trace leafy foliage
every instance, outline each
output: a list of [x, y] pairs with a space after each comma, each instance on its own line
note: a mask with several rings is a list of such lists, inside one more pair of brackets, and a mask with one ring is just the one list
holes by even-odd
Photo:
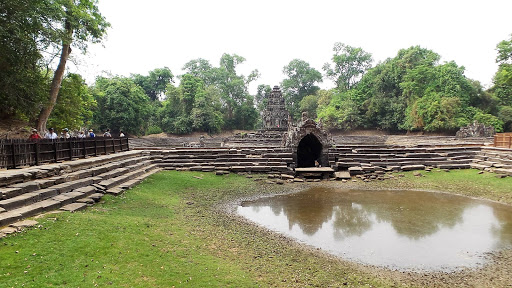
[[154, 101], [158, 99], [165, 94], [167, 86], [173, 82], [174, 76], [171, 71], [167, 66], [163, 68], [158, 68], [150, 71], [148, 76], [144, 76], [139, 74], [132, 75], [134, 82], [142, 88], [150, 99]]
[[323, 69], [326, 73], [326, 76], [336, 83], [336, 88], [347, 91], [352, 88], [366, 71], [371, 67], [372, 59], [372, 55], [361, 48], [353, 47], [339, 42], [335, 43], [333, 48], [334, 54], [332, 58], [333, 63], [333, 67], [328, 63], [324, 64]]
[[56, 106], [55, 107], [48, 122], [49, 126], [55, 128], [59, 131], [64, 128], [68, 128], [74, 130], [78, 130], [81, 128], [90, 126], [92, 121], [93, 111], [96, 107], [96, 102], [93, 97], [89, 88], [82, 77], [77, 74], [68, 74], [63, 80]]
[[315, 84], [322, 82], [322, 77], [321, 73], [304, 61], [299, 59], [295, 59], [283, 68], [283, 74], [285, 74], [287, 78], [282, 81], [281, 85], [287, 108], [293, 119], [299, 119], [301, 114], [300, 103], [303, 98], [308, 95], [314, 95], [320, 88]]
[[2, 103], [2, 118], [6, 119], [11, 118], [34, 120], [36, 114], [48, 97], [48, 75], [42, 72], [44, 68], [43, 57], [41, 52], [57, 37], [51, 23], [46, 18], [52, 19], [59, 16], [51, 1], [25, 0], [10, 0], [1, 2], [0, 7], [0, 103]]
[[98, 104], [94, 114], [94, 124], [101, 129], [109, 128], [116, 132], [121, 130], [130, 134], [139, 135], [143, 134], [146, 130], [148, 126], [148, 120], [153, 111], [152, 111], [149, 97], [144, 93], [143, 89], [134, 83], [132, 79], [128, 78], [118, 77], [109, 78], [99, 77], [96, 81], [93, 91], [94, 98]]
[[183, 134], [198, 131], [212, 133], [220, 132], [223, 124], [223, 119], [221, 111], [220, 91], [213, 86], [205, 87], [204, 82], [199, 78], [190, 74], [186, 74], [181, 77], [180, 87], [170, 87], [167, 94], [167, 99], [163, 102], [163, 107], [160, 111], [161, 123], [163, 130], [169, 133]]

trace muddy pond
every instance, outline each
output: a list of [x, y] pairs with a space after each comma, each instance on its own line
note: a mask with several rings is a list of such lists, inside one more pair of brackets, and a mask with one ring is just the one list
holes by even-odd
[[441, 271], [448, 272], [464, 268], [476, 268], [487, 263], [489, 253], [502, 249], [512, 248], [512, 206], [450, 194], [418, 191], [348, 190], [316, 187], [299, 193], [262, 198], [254, 201], [247, 201], [237, 208], [238, 213], [252, 221], [275, 231], [291, 237], [298, 241], [326, 251], [346, 260], [404, 271]]

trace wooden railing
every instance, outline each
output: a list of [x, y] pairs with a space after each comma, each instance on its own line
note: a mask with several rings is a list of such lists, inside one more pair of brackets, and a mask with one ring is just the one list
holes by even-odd
[[125, 151], [129, 150], [128, 138], [94, 137], [96, 138], [81, 138], [59, 139], [54, 140], [46, 139], [35, 140], [9, 139], [0, 139], [0, 168], [5, 168], [10, 169], [28, 166], [38, 165], [48, 163], [53, 163], [65, 160], [69, 160], [91, 156], [96, 156]]
[[512, 148], [512, 133], [496, 133], [494, 137], [494, 147], [508, 148]]

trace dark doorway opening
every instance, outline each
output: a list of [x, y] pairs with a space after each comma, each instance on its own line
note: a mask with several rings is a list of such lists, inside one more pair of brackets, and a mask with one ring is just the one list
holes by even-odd
[[297, 150], [297, 168], [306, 167], [315, 167], [315, 161], [318, 161], [319, 164], [323, 164], [321, 162], [322, 145], [316, 136], [312, 134], [308, 134], [303, 137], [299, 143]]

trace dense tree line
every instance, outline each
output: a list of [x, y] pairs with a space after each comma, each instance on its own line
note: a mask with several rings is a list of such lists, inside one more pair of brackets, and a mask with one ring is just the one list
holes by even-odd
[[[98, 77], [93, 85], [87, 85], [80, 74], [65, 73], [66, 64], [74, 49], [85, 53], [88, 44], [101, 41], [110, 25], [99, 13], [96, 0], [12, 0], [0, 2], [0, 102], [3, 108], [2, 119], [22, 119], [43, 131], [47, 127], [78, 129], [89, 127], [100, 129], [110, 128], [115, 132], [122, 130], [133, 135], [164, 132], [181, 134], [195, 132], [217, 133], [226, 130], [259, 128], [261, 124], [260, 114], [266, 105], [266, 97], [275, 83], [259, 84], [255, 95], [250, 95], [248, 87], [258, 79], [260, 73], [256, 69], [247, 76], [236, 71], [245, 60], [241, 55], [223, 54], [216, 66], [204, 59], [195, 59], [184, 64], [182, 75], [176, 75], [167, 67], [155, 69], [144, 75]], [[372, 55], [360, 48], [341, 43], [334, 43], [331, 62], [323, 65], [321, 73], [302, 59], [294, 59], [282, 69], [284, 77], [280, 85], [290, 114], [296, 121], [304, 110], [330, 128], [343, 129], [381, 129], [391, 131], [453, 131], [474, 121], [492, 125], [499, 131], [512, 131], [512, 37], [497, 44], [497, 60], [499, 66], [489, 90], [464, 75], [464, 68], [453, 62], [440, 63], [440, 54], [418, 46], [400, 50], [394, 57], [373, 65]], [[322, 90], [318, 85], [328, 78], [335, 85], [332, 89]]]

